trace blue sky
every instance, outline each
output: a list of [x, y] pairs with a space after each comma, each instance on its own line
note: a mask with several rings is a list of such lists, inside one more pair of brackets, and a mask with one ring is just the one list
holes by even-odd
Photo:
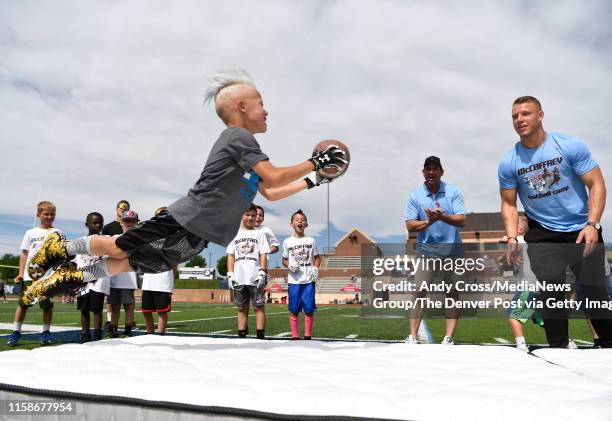
[[[60, 227], [78, 235], [82, 218], [93, 209], [112, 219], [115, 202], [125, 197], [144, 218], [187, 192], [199, 174], [211, 146], [223, 127], [212, 107], [201, 104], [207, 75], [221, 68], [244, 67], [254, 76], [269, 114], [268, 133], [256, 137], [275, 165], [292, 165], [305, 159], [319, 139], [340, 138], [351, 147], [352, 163], [347, 175], [331, 185], [331, 220], [341, 233], [356, 226], [378, 239], [395, 241], [403, 235], [403, 209], [408, 192], [420, 183], [423, 158], [432, 154], [442, 157], [446, 179], [462, 188], [468, 212], [490, 212], [499, 210], [497, 163], [517, 139], [511, 125], [510, 106], [515, 97], [531, 93], [543, 101], [545, 129], [571, 134], [584, 139], [607, 177], [612, 161], [610, 146], [612, 95], [612, 16], [608, 2], [543, 1], [435, 2], [378, 1], [225, 1], [125, 1], [7, 2], [0, 3], [0, 139], [3, 149], [0, 171], [3, 188], [0, 204], [0, 253], [16, 251], [23, 231], [31, 225], [36, 203], [44, 199], [56, 202]], [[267, 224], [282, 236], [290, 234], [287, 218], [298, 207], [308, 212], [312, 233], [325, 235], [326, 190], [314, 189], [280, 202], [257, 201], [268, 209]], [[612, 218], [607, 211], [603, 219], [605, 237], [612, 240]]]

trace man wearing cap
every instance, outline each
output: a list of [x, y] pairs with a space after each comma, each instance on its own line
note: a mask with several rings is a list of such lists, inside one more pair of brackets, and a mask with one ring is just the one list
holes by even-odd
[[123, 233], [123, 230], [120, 223], [122, 214], [124, 212], [130, 210], [130, 203], [126, 200], [121, 200], [117, 203], [116, 210], [116, 216], [115, 220], [104, 226], [101, 232], [101, 235], [107, 235], [111, 236], [120, 235]]
[[[425, 159], [422, 173], [425, 180], [419, 187], [410, 192], [405, 209], [405, 222], [408, 231], [418, 232], [416, 250], [416, 256], [436, 259], [457, 258], [462, 257], [463, 251], [459, 234], [459, 228], [463, 226], [465, 221], [465, 210], [463, 196], [458, 187], [440, 180], [444, 172], [440, 159], [434, 155]], [[427, 285], [433, 282], [437, 284], [444, 282], [453, 284], [454, 272], [437, 270], [433, 268], [424, 268], [420, 266], [415, 274], [417, 293], [416, 298], [424, 298], [427, 293]], [[453, 337], [455, 332], [458, 316], [458, 308], [446, 308], [446, 335], [442, 341], [443, 345], [454, 345]], [[415, 306], [410, 315], [410, 333], [406, 340], [406, 344], [417, 344], [417, 333], [424, 311], [419, 307]], [[458, 292], [453, 288], [446, 296], [456, 298]]]
[[[118, 337], [118, 329], [121, 307], [123, 305], [125, 313], [125, 328], [122, 337], [127, 337], [131, 336], [134, 322], [134, 316], [135, 300], [134, 291], [137, 287], [137, 280], [135, 272], [123, 272], [110, 277], [110, 293], [107, 299], [107, 303], [112, 307], [111, 324], [110, 328], [107, 332], [106, 338], [114, 338]], [[120, 224], [124, 233], [135, 227], [139, 220], [137, 211], [132, 210], [127, 210], [122, 213], [120, 220]]]

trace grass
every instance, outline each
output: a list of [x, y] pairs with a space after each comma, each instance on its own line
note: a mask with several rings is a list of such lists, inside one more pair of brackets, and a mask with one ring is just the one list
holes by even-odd
[[[341, 339], [348, 336], [360, 339], [383, 340], [403, 340], [407, 334], [407, 320], [402, 318], [360, 318], [360, 307], [354, 306], [322, 306], [318, 308], [315, 318], [314, 337]], [[169, 317], [168, 333], [194, 332], [199, 333], [208, 333], [224, 331], [229, 335], [235, 333], [235, 308], [230, 305], [203, 304], [195, 303], [173, 303], [173, 311]], [[496, 337], [515, 342], [505, 319], [477, 319], [475, 320], [459, 320], [455, 339], [456, 343], [496, 343]], [[266, 335], [273, 336], [290, 332], [286, 305], [266, 305], [267, 318]], [[53, 324], [80, 328], [80, 312], [76, 310], [76, 305], [72, 305], [55, 302]], [[570, 324], [570, 338], [591, 342], [591, 336], [585, 321], [581, 319], [571, 319]], [[17, 347], [13, 348], [6, 347], [6, 337], [0, 338], [0, 351], [11, 349], [31, 349], [39, 347], [38, 333], [25, 334]], [[530, 323], [524, 325], [525, 337], [529, 343], [546, 343], [543, 329]], [[428, 319], [427, 324], [435, 340], [440, 341], [444, 335], [445, 320], [441, 319]], [[7, 304], [0, 304], [0, 323], [12, 323], [16, 305], [14, 301]], [[36, 306], [28, 311], [25, 323], [41, 325], [42, 321], [42, 311]], [[80, 331], [64, 333], [55, 333], [56, 343], [78, 342]], [[142, 314], [136, 310], [136, 322], [141, 328], [144, 324]], [[249, 318], [249, 332], [255, 333], [254, 317]], [[8, 334], [11, 330], [1, 330], [0, 334]], [[303, 330], [303, 319], [300, 323]]]

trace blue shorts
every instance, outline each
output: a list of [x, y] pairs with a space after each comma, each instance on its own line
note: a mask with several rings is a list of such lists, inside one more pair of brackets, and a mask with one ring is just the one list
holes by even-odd
[[316, 309], [315, 298], [316, 287], [315, 286], [315, 282], [304, 284], [288, 284], [288, 296], [289, 300], [288, 309], [290, 313], [295, 314], [299, 313], [302, 309], [307, 314], [313, 313]]

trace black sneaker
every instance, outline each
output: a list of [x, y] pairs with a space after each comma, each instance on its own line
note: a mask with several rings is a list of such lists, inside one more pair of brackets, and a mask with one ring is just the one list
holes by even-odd
[[101, 329], [99, 330], [94, 330], [92, 335], [91, 338], [92, 341], [98, 341], [102, 339], [102, 331]]
[[118, 338], [118, 330], [116, 326], [110, 326], [110, 327], [106, 334], [105, 339], [111, 339]]
[[132, 336], [132, 331], [131, 326], [125, 326], [124, 331], [121, 336], [121, 338], [127, 338]]
[[88, 342], [90, 342], [92, 339], [91, 334], [89, 330], [88, 330], [81, 332], [80, 343], [82, 344]]

